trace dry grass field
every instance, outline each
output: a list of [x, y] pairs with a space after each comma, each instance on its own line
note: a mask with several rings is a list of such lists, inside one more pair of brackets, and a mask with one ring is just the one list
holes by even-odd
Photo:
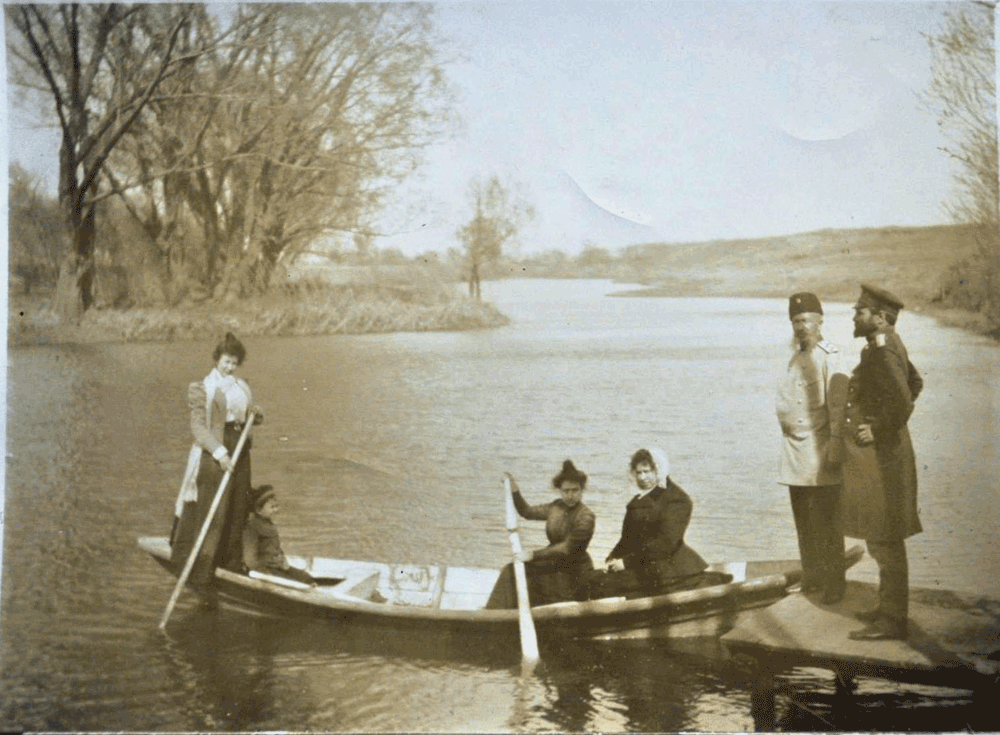
[[647, 246], [648, 255], [632, 275], [649, 287], [629, 294], [650, 296], [654, 294], [781, 297], [798, 290], [811, 290], [825, 300], [847, 302], [856, 298], [862, 281], [880, 284], [896, 293], [909, 304], [925, 306], [932, 302], [940, 291], [942, 279], [953, 262], [972, 247], [963, 228], [955, 225], [917, 228], [894, 227], [850, 230], [823, 230], [779, 237], [673, 245]]

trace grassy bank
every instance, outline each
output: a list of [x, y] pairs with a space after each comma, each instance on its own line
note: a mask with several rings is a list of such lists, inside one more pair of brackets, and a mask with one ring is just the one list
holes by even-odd
[[633, 266], [633, 275], [659, 292], [684, 292], [680, 295], [783, 297], [800, 290], [811, 290], [825, 300], [836, 302], [853, 301], [858, 295], [860, 282], [874, 282], [896, 293], [906, 302], [929, 304], [941, 293], [941, 279], [957, 255], [972, 245], [964, 239], [962, 228], [949, 226], [915, 228], [894, 227], [850, 230], [825, 230], [762, 239], [714, 241], [706, 243], [659, 247]]
[[[810, 290], [827, 302], [853, 303], [859, 294], [861, 281], [875, 283], [900, 295], [909, 310], [930, 314], [945, 324], [996, 337], [996, 327], [982, 314], [948, 306], [955, 290], [971, 288], [952, 264], [976, 247], [970, 228], [961, 226], [895, 227], [848, 230], [824, 230], [770, 238], [677, 244], [652, 243], [625, 249], [622, 253], [574, 274], [615, 280], [624, 284], [643, 284], [642, 288], [623, 289], [621, 296], [720, 296], [785, 298], [797, 291]], [[528, 275], [555, 277], [569, 275], [562, 268]]]
[[399, 287], [344, 285], [284, 289], [256, 300], [224, 304], [206, 304], [175, 307], [88, 310], [78, 326], [61, 324], [48, 308], [48, 299], [43, 295], [30, 299], [12, 297], [9, 312], [8, 338], [11, 346], [75, 342], [79, 343], [164, 341], [213, 338], [226, 329], [241, 335], [308, 335], [463, 330], [497, 327], [510, 321], [491, 304], [474, 301], [443, 289], [430, 290]]
[[[817, 231], [767, 238], [672, 244], [646, 243], [596, 257], [534, 256], [518, 260], [509, 255], [483, 269], [486, 278], [603, 278], [642, 287], [623, 287], [621, 296], [723, 296], [785, 298], [796, 291], [812, 290], [825, 302], [854, 303], [861, 282], [874, 282], [899, 294], [909, 310], [932, 315], [944, 324], [997, 338], [1000, 334], [983, 314], [953, 307], [975, 286], [953, 265], [977, 247], [968, 226], [936, 226]], [[261, 299], [229, 305], [209, 304], [171, 308], [98, 309], [90, 311], [79, 326], [60, 325], [46, 308], [47, 297], [11, 297], [9, 338], [12, 345], [61, 342], [148, 341], [213, 337], [226, 327], [244, 334], [296, 335], [475, 329], [505, 325], [508, 320], [492, 306], [464, 298], [453, 280], [462, 274], [457, 266], [421, 259], [389, 266], [332, 264], [321, 259], [292, 270], [288, 283]]]

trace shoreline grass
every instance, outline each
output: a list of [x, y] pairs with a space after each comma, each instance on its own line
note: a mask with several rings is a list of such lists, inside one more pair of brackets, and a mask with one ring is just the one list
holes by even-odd
[[[89, 310], [78, 325], [62, 325], [42, 298], [11, 300], [8, 328], [8, 347], [77, 343], [182, 341], [212, 338], [226, 330], [253, 336], [355, 335], [400, 332], [449, 331], [487, 329], [508, 325], [511, 320], [493, 305], [458, 295], [428, 297], [410, 292], [389, 293], [384, 289], [341, 288], [295, 297], [288, 295], [269, 296], [255, 302], [240, 302], [228, 305], [206, 304], [192, 306]], [[785, 298], [785, 292], [775, 287], [743, 288], [718, 283], [700, 284], [688, 280], [667, 285], [630, 287], [622, 282], [622, 290], [610, 295], [617, 298], [688, 297]], [[942, 305], [917, 297], [907, 304], [908, 310], [934, 318], [942, 325], [997, 339], [983, 315]], [[829, 302], [853, 303], [857, 296], [855, 283], [816, 289]]]
[[265, 335], [280, 336], [471, 330], [497, 327], [509, 324], [509, 319], [491, 304], [455, 295], [405, 293], [382, 288], [348, 288], [317, 289], [296, 297], [286, 293], [232, 304], [204, 304], [188, 306], [89, 310], [77, 325], [62, 324], [43, 302], [37, 299], [32, 303], [10, 304], [7, 342], [10, 347], [71, 343], [144, 342], [209, 339], [228, 329], [242, 335]]

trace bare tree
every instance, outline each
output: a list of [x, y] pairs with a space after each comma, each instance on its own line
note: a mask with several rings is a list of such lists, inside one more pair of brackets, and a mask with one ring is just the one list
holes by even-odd
[[[266, 288], [276, 267], [291, 260], [317, 238], [331, 234], [372, 233], [371, 224], [388, 191], [417, 167], [423, 147], [435, 139], [448, 121], [447, 88], [436, 58], [431, 6], [406, 4], [240, 5], [224, 52], [203, 56], [204, 70], [190, 81], [179, 75], [169, 82], [178, 87], [137, 132], [128, 150], [131, 170], [164, 170], [157, 184], [144, 190], [142, 216], [153, 223], [165, 251], [177, 256], [177, 272], [196, 272], [201, 284], [221, 300], [249, 296]], [[204, 229], [200, 244], [170, 241], [183, 218], [194, 218]], [[181, 107], [172, 102], [181, 97], [189, 101]]]
[[57, 204], [55, 200], [41, 192], [38, 179], [18, 164], [10, 164], [9, 175], [8, 239], [8, 265], [10, 273], [19, 279], [25, 293], [29, 293], [34, 285], [53, 285], [58, 271], [61, 253], [60, 218]]
[[512, 193], [500, 181], [495, 174], [487, 180], [475, 179], [470, 184], [469, 193], [473, 208], [473, 218], [456, 232], [456, 236], [464, 246], [468, 264], [469, 280], [469, 294], [481, 300], [481, 267], [485, 264], [497, 260], [502, 253], [503, 246], [517, 236], [524, 224], [534, 218], [534, 207]]
[[57, 118], [61, 135], [58, 192], [67, 249], [61, 264], [54, 307], [62, 317], [75, 321], [93, 302], [96, 206], [107, 159], [152, 99], [163, 79], [186, 58], [177, 53], [177, 40], [198, 6], [177, 5], [63, 4], [6, 6], [8, 49], [15, 83], [48, 99]]
[[[237, 5], [226, 28], [218, 28], [219, 17], [202, 15], [181, 38], [188, 46], [202, 48], [202, 53], [164, 80], [158, 93], [112, 154], [107, 174], [116, 193], [159, 254], [158, 271], [172, 303], [188, 296], [198, 299], [209, 297], [224, 250], [225, 228], [220, 200], [225, 192], [231, 168], [244, 158], [259, 136], [261, 129], [246, 125], [242, 131], [226, 108], [233, 105], [239, 110], [251, 104], [258, 90], [245, 68], [269, 34], [281, 6], [261, 4], [248, 11]], [[220, 130], [228, 146], [217, 141]]]
[[937, 110], [940, 127], [950, 142], [942, 149], [960, 165], [957, 174], [958, 192], [948, 206], [954, 221], [975, 225], [971, 229], [976, 239], [977, 251], [971, 260], [956, 265], [950, 278], [944, 284], [944, 296], [957, 304], [983, 313], [994, 330], [1000, 331], [1000, 186], [998, 179], [997, 120], [995, 77], [994, 18], [993, 4], [973, 3], [946, 11], [944, 27], [939, 34], [927, 37], [932, 53], [932, 79], [926, 94], [927, 101]]

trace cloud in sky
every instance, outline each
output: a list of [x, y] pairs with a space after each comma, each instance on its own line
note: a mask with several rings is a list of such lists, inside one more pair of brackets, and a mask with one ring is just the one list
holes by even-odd
[[[379, 247], [396, 247], [409, 254], [458, 246], [454, 232], [471, 216], [467, 194], [470, 178], [495, 174], [516, 185], [535, 206], [537, 217], [522, 233], [519, 249], [523, 254], [555, 248], [577, 253], [586, 240], [605, 247], [652, 241], [675, 242], [774, 235], [821, 228], [935, 224], [947, 219], [941, 204], [952, 189], [951, 171], [933, 115], [921, 106], [918, 95], [928, 84], [930, 55], [923, 35], [939, 29], [946, 4], [923, 2], [620, 2], [437, 4], [440, 31], [450, 42], [447, 67], [463, 124], [454, 137], [428, 149], [425, 169], [397, 192], [400, 206], [384, 218], [383, 229], [396, 234], [376, 240]], [[14, 112], [12, 157], [55, 181], [55, 136], [22, 129]]]

